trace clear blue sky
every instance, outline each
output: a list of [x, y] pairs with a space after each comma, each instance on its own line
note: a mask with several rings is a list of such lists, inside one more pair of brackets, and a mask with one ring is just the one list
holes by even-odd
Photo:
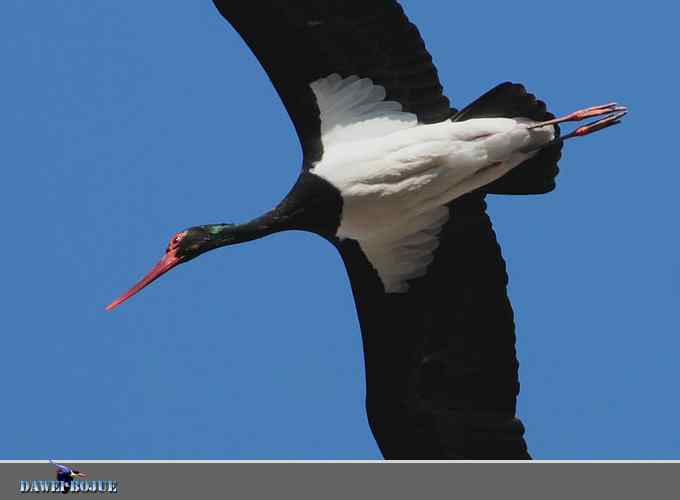
[[[3, 176], [1, 265], [3, 414], [0, 429], [0, 458], [167, 459], [367, 459], [380, 457], [365, 418], [360, 336], [351, 293], [339, 255], [322, 239], [302, 232], [280, 234], [252, 243], [213, 252], [173, 271], [112, 314], [103, 308], [156, 262], [173, 232], [197, 224], [244, 221], [275, 205], [295, 181], [300, 163], [299, 146], [288, 117], [258, 63], [208, 0], [187, 2], [76, 0], [40, 3], [6, 0], [0, 4], [0, 129]], [[557, 191], [544, 197], [492, 198], [489, 205], [511, 274], [510, 292], [516, 313], [522, 388], [518, 406], [533, 456], [546, 459], [613, 458], [680, 458], [679, 352], [680, 248], [677, 201], [680, 173], [677, 155], [677, 10], [667, 2], [570, 2], [545, 8], [545, 3], [403, 1], [406, 11], [421, 30], [452, 102], [460, 107], [504, 79], [522, 82], [559, 114], [617, 99], [632, 109], [624, 124], [566, 146]]]

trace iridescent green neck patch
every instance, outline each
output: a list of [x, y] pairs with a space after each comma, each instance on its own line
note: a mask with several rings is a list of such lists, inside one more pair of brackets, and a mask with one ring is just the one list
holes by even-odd
[[212, 225], [204, 226], [204, 228], [211, 234], [216, 235], [220, 233], [226, 229], [234, 226], [234, 224], [214, 224], [216, 225]]

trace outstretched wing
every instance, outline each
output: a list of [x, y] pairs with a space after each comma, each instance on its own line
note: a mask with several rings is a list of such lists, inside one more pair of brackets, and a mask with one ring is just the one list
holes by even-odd
[[[220, 12], [240, 34], [261, 63], [279, 94], [293, 122], [302, 145], [306, 168], [322, 158], [323, 153], [322, 122], [329, 119], [325, 129], [341, 120], [340, 126], [347, 126], [355, 121], [376, 118], [376, 114], [397, 112], [413, 114], [420, 123], [432, 123], [446, 120], [455, 112], [442, 92], [436, 69], [417, 29], [407, 18], [399, 4], [392, 0], [251, 0], [245, 1], [213, 0]], [[324, 101], [328, 111], [341, 111], [321, 116], [319, 101]]]
[[425, 275], [412, 281], [406, 293], [385, 293], [379, 277], [355, 241], [347, 240], [337, 243], [350, 277], [362, 331], [367, 382], [367, 411], [371, 427], [384, 456], [391, 459], [528, 459], [523, 426], [515, 416], [516, 397], [519, 391], [513, 312], [508, 298], [506, 266], [488, 216], [483, 193], [475, 192], [449, 203], [450, 216], [439, 236], [439, 245]]

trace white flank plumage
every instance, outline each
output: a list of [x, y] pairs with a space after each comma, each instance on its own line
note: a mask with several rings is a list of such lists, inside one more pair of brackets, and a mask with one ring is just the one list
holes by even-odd
[[500, 177], [535, 154], [535, 148], [554, 140], [554, 126], [528, 130], [525, 125], [535, 123], [525, 118], [489, 118], [455, 122], [448, 121], [429, 125], [418, 124], [415, 115], [402, 112], [399, 103], [384, 101], [385, 90], [370, 80], [352, 76], [342, 79], [337, 73], [311, 83], [321, 114], [323, 156], [310, 172], [322, 177], [339, 189], [343, 199], [343, 211], [337, 237], [356, 239], [381, 279], [387, 293], [400, 293], [408, 290], [408, 280], [424, 275], [438, 245], [438, 234], [449, 217], [447, 203]]

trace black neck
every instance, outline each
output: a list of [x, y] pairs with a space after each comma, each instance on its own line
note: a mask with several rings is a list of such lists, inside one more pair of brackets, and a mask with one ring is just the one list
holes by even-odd
[[260, 238], [278, 232], [288, 230], [303, 230], [313, 232], [329, 239], [334, 237], [339, 226], [342, 209], [342, 199], [338, 190], [325, 180], [313, 174], [303, 172], [289, 193], [277, 207], [261, 216], [242, 224], [222, 224], [203, 226], [200, 228], [210, 234], [213, 248], [245, 242]]
[[334, 238], [340, 224], [343, 205], [341, 193], [337, 188], [324, 179], [307, 171], [303, 171], [292, 189], [280, 204], [266, 216], [271, 216], [275, 222], [282, 230], [293, 229], [309, 231], [328, 238]]

